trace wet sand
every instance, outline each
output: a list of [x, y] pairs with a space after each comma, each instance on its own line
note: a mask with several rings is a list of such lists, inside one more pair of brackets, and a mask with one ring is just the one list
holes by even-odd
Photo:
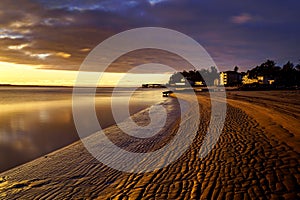
[[[300, 96], [298, 91], [274, 92], [228, 92], [227, 113], [223, 131], [215, 147], [205, 158], [199, 159], [198, 153], [208, 126], [210, 115], [210, 105], [207, 93], [198, 94], [201, 118], [197, 136], [188, 151], [181, 156], [177, 161], [162, 169], [152, 172], [140, 174], [133, 174], [121, 172], [107, 167], [100, 163], [89, 154], [80, 142], [78, 142], [21, 166], [0, 174], [0, 199], [7, 199], [130, 199], [284, 199], [300, 199], [300, 164], [299, 140], [300, 134], [299, 129], [299, 111], [300, 107], [298, 101]], [[178, 122], [169, 123], [168, 131], [170, 138], [178, 126]], [[166, 104], [174, 115], [178, 114], [174, 108], [171, 98]], [[107, 128], [107, 132], [114, 132], [115, 126]], [[152, 148], [165, 144], [164, 139]], [[180, 98], [188, 98], [182, 94]], [[144, 114], [139, 113], [139, 117]]]

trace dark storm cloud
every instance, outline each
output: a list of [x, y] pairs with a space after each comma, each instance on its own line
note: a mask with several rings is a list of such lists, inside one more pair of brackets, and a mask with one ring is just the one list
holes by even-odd
[[[52, 1], [40, 0], [22, 0], [17, 3], [15, 1], [1, 0], [0, 5], [0, 57], [2, 61], [9, 61], [17, 63], [38, 64], [50, 69], [78, 69], [80, 64], [91, 49], [110, 36], [128, 29], [147, 26], [156, 26], [170, 28], [184, 33], [194, 38], [206, 48], [221, 69], [233, 68], [234, 65], [239, 65], [245, 68], [258, 64], [268, 58], [273, 59], [280, 63], [286, 62], [287, 60], [298, 61], [299, 57], [300, 29], [300, 15], [298, 11], [300, 2], [290, 0], [284, 1], [277, 0], [271, 1], [244, 1], [232, 0], [224, 2], [220, 0], [204, 1], [189, 0], [185, 1], [175, 0], [151, 0], [145, 1], [104, 0], [100, 1], [90, 0], [85, 1], [73, 0]], [[128, 56], [128, 63], [123, 58], [111, 66], [110, 71], [125, 71], [135, 65], [149, 60], [149, 54], [144, 56], [144, 61], [139, 61], [132, 57], [135, 53]], [[155, 60], [153, 53], [151, 62]], [[168, 59], [172, 60], [169, 54]], [[178, 61], [174, 56], [173, 60]]]

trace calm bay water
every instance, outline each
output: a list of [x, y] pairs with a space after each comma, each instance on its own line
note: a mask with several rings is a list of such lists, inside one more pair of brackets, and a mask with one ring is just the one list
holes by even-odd
[[[36, 87], [0, 87], [0, 172], [29, 161], [72, 143], [79, 139], [74, 124], [72, 114], [72, 88]], [[161, 93], [162, 89], [139, 89], [131, 96], [129, 109], [125, 101], [131, 94], [128, 89], [124, 88], [117, 92], [115, 106], [121, 109], [128, 109], [131, 114], [135, 113], [150, 106], [162, 101]], [[99, 88], [95, 96], [95, 107], [98, 119], [102, 128], [115, 124], [111, 111], [111, 96], [112, 88]], [[84, 103], [85, 94], [83, 92], [82, 96], [83, 100], [82, 109], [86, 106]]]

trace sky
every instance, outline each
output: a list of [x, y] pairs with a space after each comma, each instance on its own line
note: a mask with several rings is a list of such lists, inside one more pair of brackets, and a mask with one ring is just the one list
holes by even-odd
[[[73, 85], [76, 78], [77, 71], [85, 58], [94, 47], [109, 37], [126, 30], [142, 27], [160, 27], [167, 28], [181, 32], [191, 37], [204, 47], [211, 56], [220, 70], [228, 70], [237, 65], [243, 72], [270, 59], [281, 65], [289, 61], [300, 63], [300, 14], [299, 10], [300, 0], [274, 0], [270, 1], [264, 0], [229, 0], [225, 1], [219, 0], [88, 0], [81, 1], [77, 0], [0, 0], [0, 83], [56, 85]], [[185, 66], [186, 62], [177, 62], [177, 58], [168, 53], [145, 51], [138, 51], [125, 55], [110, 66], [106, 74], [107, 78], [103, 83], [111, 86], [133, 66], [149, 62], [160, 61], [166, 57], [174, 61], [167, 63], [172, 66], [179, 63]], [[147, 76], [147, 81], [158, 82], [166, 82], [171, 71], [157, 75]], [[137, 73], [127, 80], [132, 84], [134, 79], [138, 79]]]

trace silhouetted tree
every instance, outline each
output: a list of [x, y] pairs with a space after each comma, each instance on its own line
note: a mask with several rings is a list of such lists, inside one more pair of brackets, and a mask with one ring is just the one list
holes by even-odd
[[181, 82], [181, 80], [183, 77], [182, 73], [180, 72], [174, 72], [176, 73], [172, 74], [169, 80], [169, 84], [173, 84], [179, 82]]
[[234, 69], [235, 72], [238, 72], [239, 69], [238, 66], [235, 66]]
[[277, 76], [280, 71], [281, 68], [277, 66], [275, 62], [271, 60], [267, 60], [267, 61], [256, 67], [254, 69], [248, 70], [249, 76], [251, 78], [257, 78], [257, 76], [270, 76], [268, 77], [273, 78]]
[[276, 87], [276, 85], [280, 87], [280, 88], [284, 87], [288, 87], [300, 85], [300, 68], [299, 63], [295, 68], [293, 63], [289, 61], [281, 67], [277, 66], [275, 62], [271, 60], [267, 60], [267, 61], [256, 67], [250, 70], [248, 70], [249, 77], [252, 78], [256, 78], [259, 76], [264, 76], [264, 78], [273, 79], [275, 80], [274, 84]]
[[184, 78], [192, 82], [200, 82], [200, 81], [204, 83], [204, 85], [212, 85], [214, 84], [214, 80], [219, 78], [219, 74], [217, 69], [215, 68], [217, 67], [211, 67], [210, 69], [206, 69], [196, 70], [185, 71], [185, 70], [182, 72], [177, 72], [175, 73], [170, 77], [169, 84], [173, 84], [177, 82], [181, 82], [181, 79]]
[[284, 64], [281, 70], [278, 82], [278, 84], [285, 86], [292, 86], [297, 85], [297, 72], [295, 68], [294, 69], [294, 64], [289, 61], [285, 64]]

